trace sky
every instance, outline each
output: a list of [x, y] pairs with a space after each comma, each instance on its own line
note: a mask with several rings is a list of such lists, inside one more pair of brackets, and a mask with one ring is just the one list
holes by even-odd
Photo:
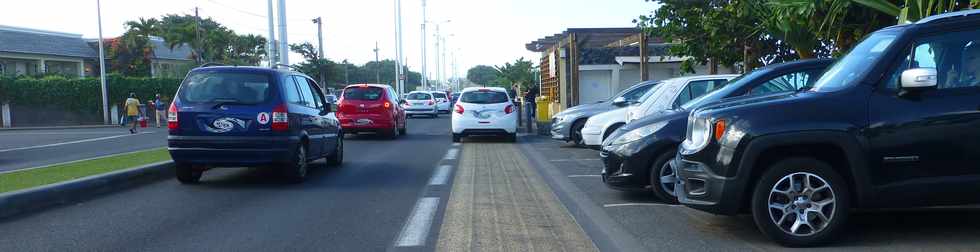
[[[403, 48], [407, 66], [414, 71], [420, 71], [422, 45], [421, 41], [422, 1], [426, 1], [428, 45], [428, 70], [430, 79], [434, 78], [435, 66], [435, 23], [439, 23], [440, 33], [446, 37], [446, 74], [452, 74], [452, 56], [455, 52], [458, 73], [464, 78], [466, 70], [475, 65], [500, 65], [523, 57], [537, 63], [541, 55], [526, 50], [524, 44], [572, 28], [621, 27], [634, 27], [632, 20], [641, 15], [650, 14], [655, 4], [641, 0], [401, 0]], [[324, 19], [324, 48], [326, 57], [335, 61], [347, 60], [357, 65], [374, 60], [374, 48], [377, 41], [380, 59], [395, 58], [395, 0], [286, 0], [287, 36], [289, 43], [311, 42], [316, 45], [316, 26], [310, 20], [318, 16]], [[166, 14], [193, 14], [196, 6], [202, 17], [209, 17], [240, 34], [257, 34], [268, 38], [268, 0], [102, 0], [102, 24], [104, 37], [119, 36], [125, 31], [124, 22], [141, 18], [158, 18]], [[98, 30], [96, 0], [29, 0], [29, 1], [4, 1], [0, 25], [12, 26], [79, 34], [87, 38], [98, 38]], [[294, 53], [290, 58], [290, 63], [301, 61], [302, 57]]]

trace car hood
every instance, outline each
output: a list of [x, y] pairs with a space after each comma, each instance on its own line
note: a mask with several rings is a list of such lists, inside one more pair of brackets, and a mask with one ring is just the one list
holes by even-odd
[[627, 131], [645, 126], [655, 123], [666, 121], [674, 120], [680, 118], [685, 118], [689, 115], [689, 111], [681, 109], [674, 109], [670, 110], [666, 110], [655, 113], [641, 118], [628, 123], [619, 129]]
[[585, 124], [585, 128], [603, 127], [602, 126], [617, 122], [625, 122], [627, 110], [627, 108], [618, 108], [595, 115], [589, 118]]
[[806, 91], [796, 92], [790, 91], [792, 92], [783, 92], [759, 96], [747, 97], [735, 97], [721, 100], [706, 104], [697, 109], [697, 111], [714, 110], [718, 110], [744, 106], [768, 103], [773, 103], [785, 100], [797, 99], [798, 97], [811, 91]]

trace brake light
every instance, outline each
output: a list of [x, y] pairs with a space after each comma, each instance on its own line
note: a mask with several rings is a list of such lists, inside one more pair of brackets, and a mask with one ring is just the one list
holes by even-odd
[[391, 103], [386, 101], [385, 103], [384, 101], [383, 107], [387, 109], [391, 107]]
[[459, 114], [463, 114], [464, 110], [465, 111], [463, 107], [461, 105], [457, 104], [455, 107], [455, 112]]
[[169, 130], [173, 131], [178, 129], [178, 111], [175, 100], [174, 102], [172, 102], [168, 110], [167, 120], [168, 124], [168, 130]]
[[725, 120], [719, 120], [715, 122], [714, 127], [714, 137], [716, 141], [720, 141], [720, 140], [724, 135], [725, 131], [727, 127], [726, 122]]
[[428, 103], [428, 105], [434, 105], [434, 101], [430, 100]]
[[509, 114], [513, 112], [514, 111], [513, 106], [514, 105], [507, 105], [504, 111], [507, 114]]
[[285, 131], [289, 129], [288, 116], [288, 109], [285, 104], [281, 104], [273, 109], [272, 114], [272, 129], [275, 131]]

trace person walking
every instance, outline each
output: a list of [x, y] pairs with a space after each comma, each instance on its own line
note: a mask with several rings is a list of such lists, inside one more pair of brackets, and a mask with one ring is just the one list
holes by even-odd
[[156, 127], [159, 128], [161, 127], [160, 121], [162, 120], [166, 122], [167, 118], [167, 103], [162, 100], [160, 93], [156, 94], [156, 95], [152, 105], [155, 110], [155, 119]]
[[538, 95], [538, 87], [536, 86], [529, 87], [527, 92], [525, 92], [523, 97], [524, 101], [527, 111], [528, 118], [534, 118], [536, 107], [536, 98]]
[[125, 102], [125, 106], [127, 114], [127, 120], [133, 124], [129, 130], [131, 134], [137, 133], [136, 127], [137, 128], [139, 112], [140, 101], [136, 97], [135, 93], [130, 93], [129, 98]]

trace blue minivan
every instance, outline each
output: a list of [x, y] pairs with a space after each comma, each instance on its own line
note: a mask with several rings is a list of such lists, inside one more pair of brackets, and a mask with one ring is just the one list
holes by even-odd
[[341, 127], [332, 110], [331, 104], [327, 103], [319, 85], [306, 75], [289, 70], [254, 67], [217, 66], [196, 68], [190, 72], [181, 84], [168, 112], [168, 149], [176, 165], [176, 178], [185, 184], [198, 182], [204, 171], [216, 167], [267, 167], [279, 170], [292, 182], [302, 182], [306, 177], [310, 161], [326, 158], [329, 165], [340, 165], [343, 160], [343, 135]]

